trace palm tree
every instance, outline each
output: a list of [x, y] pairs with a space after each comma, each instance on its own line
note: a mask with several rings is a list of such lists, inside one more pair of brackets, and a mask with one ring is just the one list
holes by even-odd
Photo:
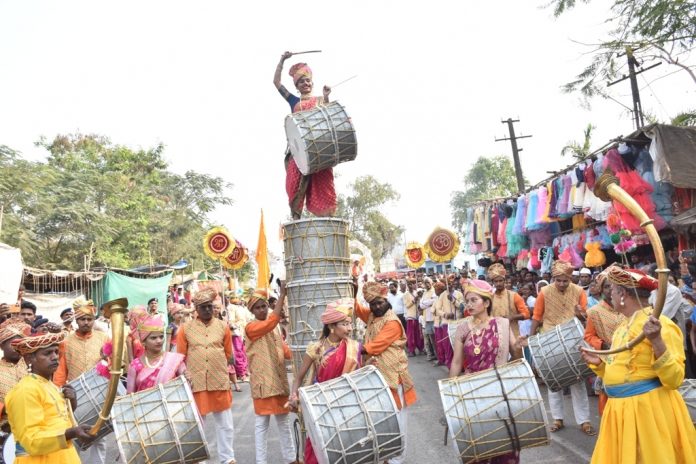
[[589, 156], [591, 152], [591, 139], [592, 131], [597, 128], [593, 124], [589, 123], [584, 131], [584, 140], [582, 145], [576, 141], [567, 142], [567, 145], [562, 148], [561, 152], [561, 156], [565, 156], [566, 154], [570, 154], [577, 160], [582, 160]]

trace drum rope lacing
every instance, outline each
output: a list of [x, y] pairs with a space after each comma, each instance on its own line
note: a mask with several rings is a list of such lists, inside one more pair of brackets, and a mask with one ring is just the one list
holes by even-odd
[[339, 158], [339, 144], [337, 136], [334, 122], [332, 116], [328, 112], [325, 107], [319, 106], [318, 108], [327, 120], [331, 121], [331, 124], [329, 124], [329, 130], [334, 147], [335, 147], [333, 155], [334, 155], [334, 162], [338, 164]]
[[[571, 371], [575, 374], [577, 380], [578, 379], [582, 378], [582, 374], [577, 367], [577, 362], [573, 360], [569, 354], [565, 344], [565, 339], [563, 335], [563, 331], [560, 328], [560, 326], [556, 326], [557, 331], [563, 347], [563, 354], [570, 367]], [[573, 326], [574, 329], [577, 328], [577, 324], [580, 322], [576, 322]], [[575, 317], [572, 321], [576, 321]]]
[[[495, 364], [493, 368], [501, 388], [502, 397], [506, 404], [508, 412], [508, 419], [505, 419], [496, 412], [496, 414], [503, 422], [513, 447], [518, 454], [521, 450], [521, 446], [512, 408], [510, 404], [505, 385]], [[513, 427], [511, 431], [510, 425]]]
[[[160, 392], [163, 410], [167, 412], [166, 417], [167, 422], [171, 430], [176, 433], [177, 429], [171, 417], [177, 414], [172, 414], [169, 408], [169, 404], [166, 397], [166, 393], [163, 385], [159, 383], [158, 387]], [[179, 439], [176, 439], [175, 443], [179, 456], [185, 456], [184, 452]]]

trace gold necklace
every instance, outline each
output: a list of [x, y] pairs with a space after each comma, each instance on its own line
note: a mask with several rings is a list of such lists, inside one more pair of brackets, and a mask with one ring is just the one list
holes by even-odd
[[334, 348], [338, 346], [339, 345], [341, 341], [340, 338], [337, 342], [333, 342], [328, 338], [330, 337], [326, 337], [325, 340], [325, 341], [329, 346], [330, 347]]
[[[472, 342], [474, 346], [474, 350], [473, 351], [475, 355], [479, 355], [481, 352], [481, 348], [485, 334], [489, 327], [490, 317], [488, 320], [482, 323], [483, 327], [474, 330], [473, 332], [474, 334], [472, 338]], [[476, 337], [480, 335], [481, 337], [477, 345], [476, 341]]]

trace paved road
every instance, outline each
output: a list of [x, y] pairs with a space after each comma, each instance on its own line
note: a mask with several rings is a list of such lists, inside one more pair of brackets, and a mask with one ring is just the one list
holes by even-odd
[[[443, 445], [444, 428], [439, 421], [443, 414], [436, 381], [447, 376], [445, 368], [432, 366], [422, 355], [414, 358], [409, 358], [411, 372], [416, 383], [419, 400], [408, 412], [407, 449], [407, 462], [420, 464], [441, 463], [457, 463], [458, 461], [450, 439], [447, 446]], [[549, 446], [526, 449], [522, 451], [521, 462], [540, 464], [552, 463], [579, 464], [589, 462], [596, 438], [584, 435], [574, 423], [570, 401], [570, 397], [566, 395], [566, 429], [551, 435], [551, 442]], [[234, 394], [233, 408], [235, 427], [234, 447], [238, 464], [254, 464], [254, 415], [248, 384], [242, 384], [243, 392]], [[269, 451], [269, 464], [282, 464], [275, 423], [270, 428], [268, 445]], [[111, 434], [107, 439], [108, 447], [108, 462], [113, 462], [118, 458], [114, 438]], [[596, 398], [590, 397], [590, 406], [593, 424], [598, 425]], [[207, 435], [213, 436], [214, 422], [211, 420], [205, 427]], [[211, 464], [217, 462], [214, 446], [211, 446]], [[542, 387], [543, 402], [548, 403], [545, 389]], [[550, 413], [547, 408], [548, 418]]]

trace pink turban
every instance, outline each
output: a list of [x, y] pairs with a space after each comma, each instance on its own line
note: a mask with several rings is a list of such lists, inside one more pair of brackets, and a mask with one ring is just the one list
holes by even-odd
[[164, 321], [158, 316], [154, 316], [143, 319], [140, 323], [137, 328], [139, 337], [142, 343], [151, 334], [157, 332], [164, 332]]
[[469, 280], [468, 284], [464, 292], [465, 297], [469, 293], [475, 293], [483, 297], [487, 298], [492, 299], [494, 291], [493, 287], [485, 281], [476, 279], [471, 279], [473, 280]]
[[380, 297], [382, 298], [386, 298], [388, 292], [388, 288], [387, 286], [375, 281], [371, 281], [366, 283], [363, 287], [363, 295], [365, 299], [368, 303], [372, 302], [376, 298]]
[[297, 63], [291, 66], [289, 70], [289, 74], [292, 78], [295, 85], [299, 79], [303, 77], [307, 77], [312, 78], [312, 72], [310, 67], [305, 63]]
[[321, 322], [326, 325], [343, 321], [344, 320], [351, 320], [354, 306], [354, 298], [343, 298], [328, 304], [321, 316]]

